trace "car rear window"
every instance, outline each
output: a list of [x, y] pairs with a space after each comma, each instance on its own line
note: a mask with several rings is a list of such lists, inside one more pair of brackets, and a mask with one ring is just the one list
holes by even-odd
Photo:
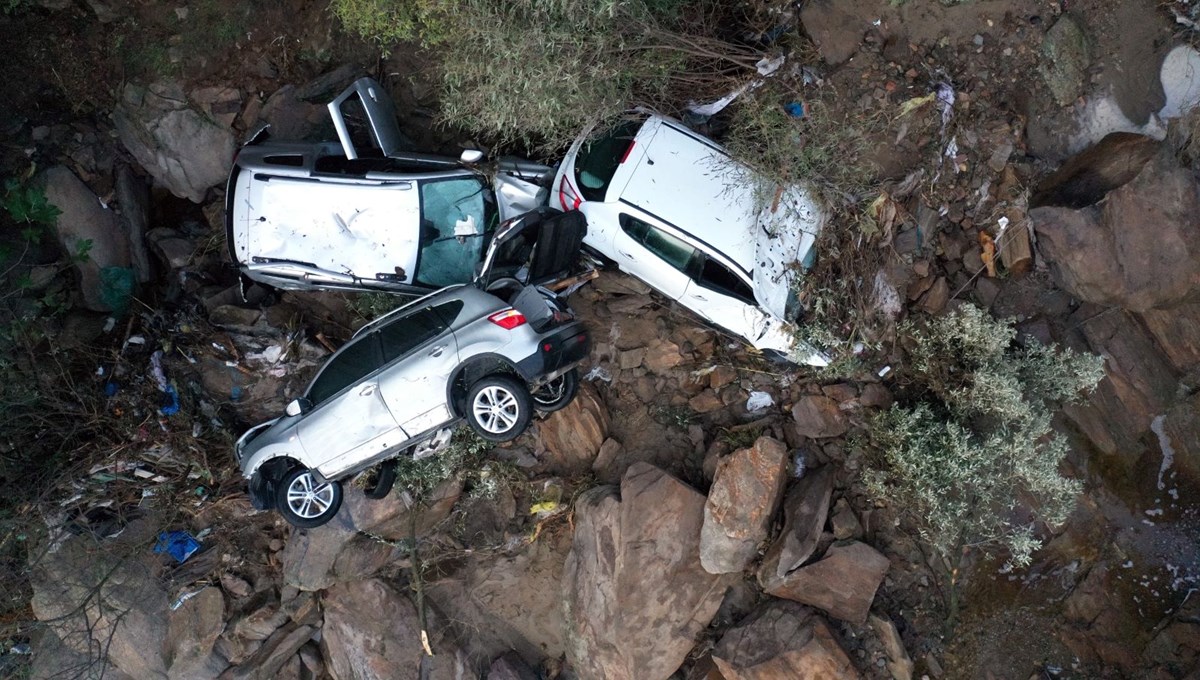
[[380, 329], [379, 333], [385, 362], [390, 362], [408, 353], [443, 332], [447, 326], [439, 315], [434, 309], [426, 307], [392, 322]]
[[[472, 177], [422, 182], [420, 186], [421, 216], [420, 249], [416, 275], [416, 282], [432, 287], [441, 287], [471, 281], [492, 229], [489, 191], [480, 179]], [[476, 235], [464, 237], [461, 242], [455, 235], [455, 224], [468, 219], [474, 220]]]
[[581, 147], [574, 164], [575, 179], [583, 198], [590, 201], [603, 201], [615, 173], [629, 150], [638, 131], [642, 124], [640, 120], [623, 121], [605, 133], [587, 141]]

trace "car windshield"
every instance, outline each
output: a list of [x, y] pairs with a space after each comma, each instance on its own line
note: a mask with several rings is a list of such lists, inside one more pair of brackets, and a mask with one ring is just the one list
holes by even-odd
[[[422, 182], [420, 186], [421, 219], [420, 250], [415, 281], [428, 286], [439, 287], [470, 281], [493, 230], [495, 210], [490, 192], [481, 179], [472, 177]], [[473, 221], [474, 236], [455, 237], [456, 224], [468, 222]]]
[[630, 149], [642, 121], [624, 121], [602, 135], [585, 142], [580, 149], [574, 165], [575, 178], [584, 199], [591, 201], [602, 201], [617, 169]]

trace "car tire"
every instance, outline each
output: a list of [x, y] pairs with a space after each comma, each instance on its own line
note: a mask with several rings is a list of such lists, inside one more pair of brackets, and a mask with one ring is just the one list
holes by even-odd
[[389, 494], [393, 487], [396, 479], [396, 463], [393, 459], [382, 463], [377, 468], [375, 478], [373, 484], [369, 481], [367, 485], [364, 489], [364, 494], [368, 499], [377, 500], [383, 499]]
[[546, 384], [531, 393], [535, 409], [544, 414], [552, 413], [562, 409], [572, 401], [578, 392], [579, 384], [578, 370], [573, 368], [556, 379]]
[[287, 522], [299, 528], [311, 528], [323, 525], [332, 519], [340, 509], [343, 496], [341, 484], [335, 481], [327, 482], [323, 485], [318, 485], [311, 470], [301, 465], [290, 470], [281, 480], [277, 488], [276, 505], [277, 509]]
[[511, 441], [523, 433], [531, 420], [533, 408], [531, 395], [523, 383], [507, 375], [492, 375], [483, 378], [473, 384], [468, 392], [466, 404], [466, 420], [479, 436], [488, 441], [501, 442]]

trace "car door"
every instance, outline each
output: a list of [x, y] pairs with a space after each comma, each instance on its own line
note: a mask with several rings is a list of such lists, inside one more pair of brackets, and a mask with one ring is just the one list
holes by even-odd
[[369, 77], [364, 77], [354, 82], [327, 106], [347, 159], [356, 159], [363, 155], [380, 154], [384, 156], [390, 156], [412, 148], [412, 143], [399, 131], [394, 103], [389, 94], [380, 83]]
[[700, 254], [695, 248], [661, 228], [630, 214], [622, 212], [617, 220], [621, 228], [614, 234], [614, 258], [621, 269], [642, 280], [671, 299], [679, 299], [684, 293], [689, 283], [689, 275], [699, 262]]
[[703, 254], [684, 294], [680, 299], [681, 303], [704, 318], [752, 342], [758, 338], [766, 328], [768, 321], [767, 315], [757, 304], [750, 284], [733, 270], [714, 258]]
[[373, 332], [351, 342], [329, 360], [313, 382], [306, 397], [312, 406], [297, 427], [297, 434], [307, 457], [306, 464], [325, 474], [352, 466], [403, 442], [406, 437], [380, 395], [378, 370], [383, 363], [378, 334]]
[[453, 300], [433, 306], [424, 306], [385, 326], [379, 330], [384, 358], [388, 365], [381, 373], [380, 386], [384, 401], [395, 419], [411, 438], [454, 419], [448, 404], [448, 382], [459, 361], [457, 342], [450, 326], [464, 306], [462, 300]]

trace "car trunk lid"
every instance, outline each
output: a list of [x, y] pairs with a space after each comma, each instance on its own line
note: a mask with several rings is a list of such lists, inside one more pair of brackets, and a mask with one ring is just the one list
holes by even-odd
[[814, 254], [813, 245], [825, 221], [824, 211], [807, 190], [795, 187], [778, 193], [771, 203], [759, 211], [755, 233], [755, 251], [754, 288], [757, 301], [772, 314], [782, 319], [794, 319], [798, 312], [798, 302], [794, 292], [800, 276], [811, 267]]

